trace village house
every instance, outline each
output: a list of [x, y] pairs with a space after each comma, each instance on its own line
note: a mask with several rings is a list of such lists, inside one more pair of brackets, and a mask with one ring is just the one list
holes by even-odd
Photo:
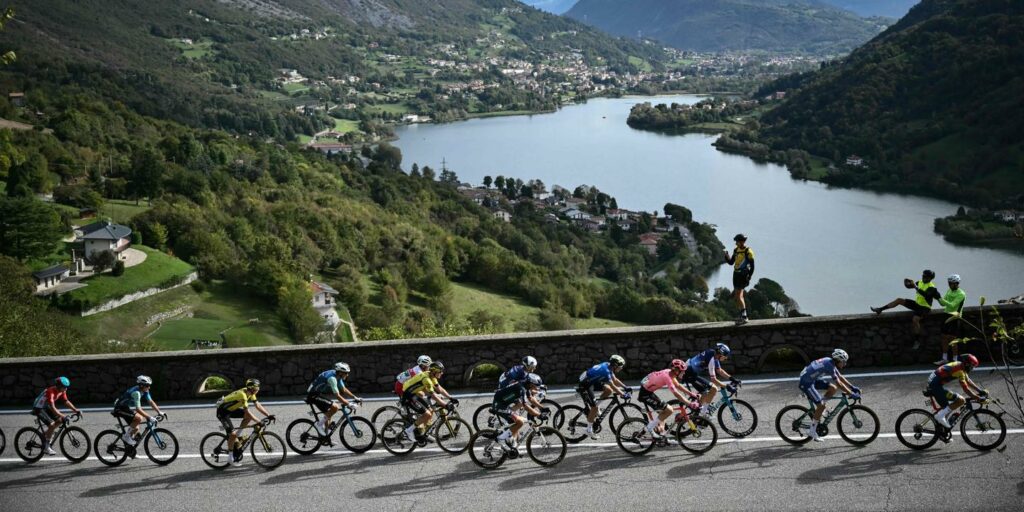
[[36, 284], [36, 294], [43, 294], [55, 287], [62, 281], [69, 276], [70, 270], [63, 265], [56, 265], [51, 267], [41, 270], [32, 274]]
[[846, 160], [846, 165], [854, 167], [865, 167], [865, 163], [863, 159], [859, 156], [855, 155], [849, 155]]
[[105, 221], [98, 221], [75, 230], [76, 242], [82, 243], [85, 260], [91, 260], [98, 254], [108, 250], [113, 252], [117, 255], [129, 247], [132, 230], [126, 226], [115, 224]]
[[499, 219], [507, 223], [511, 221], [511, 217], [512, 217], [510, 213], [504, 210], [496, 210], [492, 215], [497, 219]]
[[311, 142], [308, 147], [329, 155], [333, 155], [339, 153], [345, 153], [347, 154], [352, 152], [352, 146], [347, 144], [332, 142]]
[[662, 237], [662, 233], [646, 233], [639, 236], [640, 241], [639, 245], [648, 251], [649, 254], [654, 255], [656, 254], [658, 243]]
[[8, 94], [8, 99], [11, 104], [16, 107], [23, 107], [25, 102], [25, 96], [23, 92], [12, 92]]
[[312, 306], [325, 321], [325, 323], [331, 331], [335, 331], [340, 323], [340, 317], [335, 309], [336, 302], [336, 297], [339, 293], [336, 289], [324, 283], [315, 281], [310, 281], [310, 286], [313, 296]]

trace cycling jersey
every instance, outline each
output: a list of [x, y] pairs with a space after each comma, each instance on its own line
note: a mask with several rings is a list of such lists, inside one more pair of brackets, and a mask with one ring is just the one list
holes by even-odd
[[527, 403], [529, 392], [521, 381], [506, 387], [498, 390], [494, 395], [492, 403], [492, 407], [499, 410], [506, 409], [520, 402]]
[[666, 369], [649, 373], [641, 382], [641, 386], [649, 392], [653, 392], [663, 388], [668, 388], [673, 391], [677, 391], [677, 383], [675, 378], [671, 374], [672, 369]]
[[499, 387], [511, 386], [513, 384], [522, 382], [526, 380], [528, 373], [524, 365], [517, 365], [502, 374], [499, 378]]
[[39, 409], [47, 409], [49, 405], [53, 405], [55, 408], [55, 402], [59, 400], [66, 401], [68, 400], [66, 389], [62, 391], [58, 390], [56, 386], [47, 387], [35, 400], [33, 407]]
[[396, 380], [400, 383], [404, 383], [412, 377], [424, 371], [421, 367], [417, 365], [396, 376]]
[[916, 296], [915, 300], [918, 305], [929, 308], [931, 307], [933, 301], [937, 299], [941, 299], [941, 297], [933, 282], [924, 283], [923, 281], [918, 281], [916, 284]]
[[832, 357], [823, 357], [812, 362], [803, 369], [800, 375], [800, 386], [806, 386], [811, 384], [815, 381], [824, 377], [830, 377], [836, 379], [839, 377], [839, 372]]
[[148, 390], [144, 394], [139, 388], [139, 386], [135, 386], [128, 389], [116, 400], [115, 405], [116, 408], [123, 408], [136, 409], [141, 408], [141, 402], [143, 397], [148, 401], [153, 401]]
[[603, 386], [608, 383], [613, 379], [614, 375], [609, 362], [604, 362], [593, 366], [580, 375], [579, 380], [581, 386], [592, 385], [596, 387]]
[[958, 287], [957, 290], [949, 289], [944, 296], [938, 299], [940, 304], [943, 306], [946, 313], [956, 313], [961, 312], [966, 299], [966, 292]]
[[734, 265], [734, 273], [752, 274], [754, 270], [754, 263], [755, 255], [751, 248], [747, 247], [741, 248], [736, 248], [733, 253], [728, 262]]
[[250, 401], [256, 401], [256, 393], [250, 394], [248, 393], [246, 388], [241, 388], [221, 398], [218, 404], [218, 408], [228, 412], [240, 411], [248, 408]]
[[427, 393], [434, 393], [434, 388], [438, 383], [436, 379], [431, 376], [429, 372], [420, 372], [407, 380], [403, 385], [403, 392], [407, 394], [424, 392]]
[[344, 380], [340, 378], [335, 370], [331, 369], [323, 372], [314, 379], [307, 390], [308, 394], [334, 395], [338, 394], [340, 388], [345, 388]]
[[940, 384], [945, 384], [955, 380], [960, 381], [962, 385], [965, 385], [968, 378], [966, 369], [962, 363], [958, 361], [954, 361], [941, 366], [934, 371], [934, 376], [938, 379]]
[[688, 370], [692, 369], [694, 374], [699, 375], [704, 372], [713, 377], [716, 375], [715, 371], [721, 368], [720, 362], [715, 356], [717, 351], [713, 348], [709, 348], [693, 357], [688, 360]]

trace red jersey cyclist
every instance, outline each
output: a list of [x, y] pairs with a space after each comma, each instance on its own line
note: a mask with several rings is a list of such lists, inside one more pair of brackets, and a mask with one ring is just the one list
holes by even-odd
[[964, 391], [972, 398], [978, 401], [983, 401], [989, 393], [972, 381], [967, 374], [980, 364], [977, 358], [970, 354], [965, 354], [958, 357], [957, 361], [951, 362], [939, 367], [930, 375], [926, 394], [934, 399], [942, 409], [935, 413], [935, 420], [948, 430], [951, 426], [947, 417], [952, 410], [958, 409], [964, 405], [965, 399], [961, 396], [945, 389], [944, 385], [954, 380], [958, 380]]
[[32, 415], [38, 417], [47, 427], [44, 437], [43, 451], [48, 455], [55, 455], [56, 453], [49, 444], [53, 433], [65, 416], [56, 406], [56, 401], [63, 401], [75, 414], [81, 414], [80, 410], [71, 403], [67, 395], [67, 390], [70, 386], [70, 380], [66, 377], [62, 376], [54, 380], [54, 385], [46, 388], [34, 401]]

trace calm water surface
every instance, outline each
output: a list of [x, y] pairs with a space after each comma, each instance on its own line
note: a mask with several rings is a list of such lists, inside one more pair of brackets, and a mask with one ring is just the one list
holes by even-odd
[[[550, 188], [554, 183], [571, 189], [580, 184], [593, 185], [615, 197], [622, 208], [661, 212], [667, 201], [690, 207], [696, 220], [717, 225], [719, 237], [731, 248], [734, 233], [744, 232], [757, 257], [757, 276], [778, 280], [805, 312], [818, 315], [860, 312], [907, 293], [900, 283], [903, 277], [917, 277], [925, 266], [944, 276], [954, 272], [962, 275], [970, 306], [983, 294], [990, 300], [1024, 294], [1024, 255], [1006, 250], [958, 247], [946, 242], [932, 231], [933, 218], [954, 214], [957, 205], [935, 199], [830, 188], [822, 184], [792, 180], [783, 166], [756, 163], [746, 157], [722, 153], [710, 146], [716, 136], [697, 134], [670, 136], [635, 130], [624, 124], [631, 106], [648, 98], [598, 99], [551, 114], [483, 119], [446, 124], [406, 126], [397, 130], [405, 168], [415, 162], [439, 169], [443, 158], [464, 182], [479, 184], [486, 175], [542, 180]], [[663, 96], [654, 102], [696, 103], [699, 96]], [[731, 286], [729, 272], [720, 271], [710, 279], [711, 286]]]

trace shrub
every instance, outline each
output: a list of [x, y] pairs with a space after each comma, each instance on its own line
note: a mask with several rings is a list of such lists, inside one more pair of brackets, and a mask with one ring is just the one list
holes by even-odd
[[206, 291], [207, 285], [205, 281], [198, 279], [190, 284], [191, 288], [197, 293], [202, 293]]
[[119, 277], [123, 275], [125, 271], [125, 263], [121, 260], [116, 260], [112, 267], [111, 274], [112, 276]]

